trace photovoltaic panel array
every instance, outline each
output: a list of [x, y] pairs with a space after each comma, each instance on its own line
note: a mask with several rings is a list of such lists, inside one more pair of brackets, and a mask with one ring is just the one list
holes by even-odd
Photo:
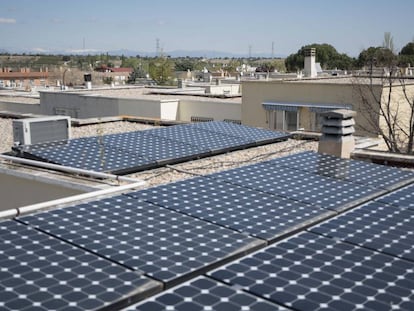
[[162, 311], [166, 310], [175, 311], [193, 311], [197, 310], [212, 311], [230, 311], [234, 310], [257, 311], [280, 311], [288, 309], [269, 302], [256, 296], [247, 293], [241, 290], [236, 289], [207, 277], [198, 277], [198, 278], [162, 293], [150, 299], [127, 308], [126, 311]]
[[383, 202], [396, 206], [406, 209], [411, 209], [409, 210], [414, 211], [414, 184], [412, 184], [405, 187], [399, 189], [391, 193], [381, 197], [377, 200]]
[[279, 166], [273, 165], [271, 161], [242, 167], [210, 175], [210, 177], [233, 184], [263, 192], [314, 205], [336, 211], [344, 210], [361, 203], [384, 192], [384, 190], [361, 184], [323, 176], [310, 172], [297, 170], [291, 167]]
[[162, 290], [161, 284], [138, 273], [104, 259], [26, 226], [15, 221], [0, 222], [0, 310], [78, 310], [117, 309], [127, 306], [132, 301], [137, 301]]
[[127, 194], [133, 197], [142, 200], [201, 219], [269, 241], [273, 241], [284, 235], [309, 225], [334, 214], [334, 212], [312, 205], [291, 200], [278, 196], [265, 193], [205, 177], [198, 177]]
[[227, 265], [207, 274], [217, 280], [238, 288], [246, 292], [296, 310], [388, 310], [392, 309], [407, 310], [414, 310], [414, 262], [376, 252], [372, 250], [312, 233], [306, 232], [294, 236]]
[[407, 209], [396, 207], [380, 202], [370, 202], [348, 212], [311, 229], [311, 231], [323, 235], [348, 242], [388, 254], [410, 260], [414, 262], [414, 211]]
[[[193, 127], [204, 130], [214, 133], [225, 134], [232, 137], [236, 138], [241, 137], [246, 139], [251, 142], [258, 144], [266, 143], [274, 141], [275, 137], [275, 131], [263, 129], [242, 125], [235, 126], [235, 124], [230, 122], [222, 122], [214, 121], [212, 122], [201, 122], [193, 124]], [[282, 137], [287, 134], [278, 132]]]
[[233, 123], [221, 122], [211, 122], [211, 124], [201, 126], [197, 124], [180, 125], [126, 133], [106, 135], [58, 142], [44, 143], [26, 146], [12, 147], [20, 156], [72, 167], [103, 172], [110, 172], [116, 174], [125, 174], [189, 160], [259, 145], [288, 139], [290, 135], [286, 133], [248, 127]]
[[[196, 146], [205, 152], [208, 152], [214, 154], [222, 152], [226, 152], [237, 149], [240, 146], [247, 146], [245, 147], [253, 146], [252, 142], [247, 138], [243, 137], [234, 137], [221, 133], [211, 132], [192, 126], [176, 126], [153, 130], [153, 135], [166, 139], [168, 139], [176, 143], [182, 143], [184, 142], [192, 146]], [[240, 126], [239, 124], [234, 126]]]
[[212, 266], [241, 255], [246, 252], [253, 250], [263, 245], [263, 241], [258, 240], [225, 228], [160, 207], [122, 195], [109, 198], [19, 218], [20, 221], [87, 250], [137, 271], [143, 271], [146, 275], [163, 282], [166, 286], [170, 286], [201, 273]]
[[321, 154], [308, 151], [287, 156], [275, 159], [267, 162], [276, 166], [284, 166], [300, 170], [327, 177], [361, 184], [377, 188], [381, 188], [391, 190], [401, 187], [401, 186], [414, 181], [414, 172], [399, 169], [394, 167], [374, 164], [362, 161], [358, 161], [347, 159], [343, 159], [329, 155]]
[[101, 172], [113, 172], [125, 170], [137, 166], [148, 168], [153, 166], [155, 162], [149, 159], [132, 152], [104, 144], [102, 140], [95, 137], [91, 138], [84, 138], [65, 141], [33, 145], [29, 147], [23, 147], [24, 156], [26, 157], [71, 167]]
[[[135, 284], [119, 299], [100, 294], [101, 287], [94, 288], [64, 287], [70, 297], [77, 297], [79, 291], [93, 298], [105, 296], [104, 308], [117, 307], [131, 296], [130, 305], [129, 310], [300, 310], [414, 310], [414, 257], [413, 236], [414, 221], [412, 200], [413, 186], [412, 173], [402, 170], [315, 154], [307, 152], [209, 175], [197, 177], [151, 188], [18, 218], [15, 224], [36, 234], [22, 234], [16, 231], [14, 236], [24, 236], [24, 247], [38, 247], [38, 242], [32, 243], [37, 235], [96, 259], [136, 276], [144, 283]], [[0, 249], [8, 252], [4, 262], [0, 261], [0, 308], [7, 303], [7, 311], [15, 303], [16, 295], [8, 295], [17, 292], [18, 299], [26, 299], [26, 289], [1, 280], [10, 278], [9, 269], [18, 278], [27, 265], [14, 270], [13, 261], [17, 255], [27, 254], [27, 248], [12, 247], [14, 242], [0, 243]], [[30, 264], [44, 280], [43, 269], [56, 266], [52, 254], [48, 257], [49, 265]], [[164, 291], [149, 298], [145, 298], [159, 290], [162, 283]], [[45, 257], [44, 253], [36, 253], [32, 260]], [[64, 263], [65, 274], [73, 265]], [[123, 280], [116, 272], [110, 279]], [[65, 254], [65, 258], [71, 260], [76, 257]], [[84, 280], [86, 273], [77, 271]], [[1, 235], [13, 230], [7, 228]], [[41, 245], [40, 250], [50, 249]], [[57, 256], [57, 262], [64, 258]], [[14, 240], [7, 236], [6, 241]], [[127, 136], [124, 143], [129, 144]]]

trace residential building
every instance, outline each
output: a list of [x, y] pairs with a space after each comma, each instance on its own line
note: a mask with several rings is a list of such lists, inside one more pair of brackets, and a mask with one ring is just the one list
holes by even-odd
[[0, 75], [0, 87], [21, 88], [29, 88], [37, 86], [48, 86], [48, 70], [43, 71], [42, 69], [38, 72], [29, 70], [31, 68], [22, 68], [19, 70], [13, 70], [10, 68], [1, 68]]
[[[375, 136], [378, 126], [384, 126], [384, 121], [380, 116], [379, 105], [373, 105], [374, 98], [380, 98], [385, 105], [390, 89], [379, 80], [347, 76], [343, 77], [338, 77], [311, 79], [267, 80], [255, 80], [243, 81], [242, 111], [241, 112], [243, 124], [273, 129], [293, 131], [297, 130], [314, 131], [319, 131], [321, 127], [320, 112], [336, 109], [351, 109], [357, 112], [355, 119], [357, 135], [366, 135]], [[407, 82], [404, 86], [400, 84], [393, 86], [391, 102], [395, 107], [399, 107], [401, 116], [407, 116], [410, 108], [403, 95], [403, 86], [414, 97], [414, 82]], [[371, 106], [376, 109], [366, 109]], [[363, 84], [366, 88], [360, 88]]]

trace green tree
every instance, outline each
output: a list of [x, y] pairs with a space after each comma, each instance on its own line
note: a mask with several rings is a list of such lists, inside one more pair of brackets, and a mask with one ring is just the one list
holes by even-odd
[[189, 71], [194, 71], [196, 66], [196, 61], [188, 57], [184, 58], [180, 58], [175, 61], [175, 70], [178, 71], [186, 71], [191, 70]]
[[170, 58], [166, 57], [158, 57], [151, 59], [149, 63], [149, 73], [150, 77], [160, 85], [164, 85], [171, 84], [172, 80], [173, 72], [173, 65], [174, 65]]
[[364, 50], [359, 54], [357, 64], [358, 62], [359, 67], [368, 66], [386, 67], [390, 67], [395, 66], [397, 60], [395, 55], [390, 49], [382, 47], [369, 47], [368, 49]]
[[398, 65], [403, 67], [410, 66], [414, 66], [414, 42], [410, 42], [404, 46], [401, 50], [398, 57]]
[[354, 60], [345, 54], [338, 53], [336, 49], [332, 45], [326, 44], [318, 44], [314, 43], [314, 44], [304, 46], [296, 53], [290, 55], [286, 58], [285, 63], [286, 69], [291, 72], [297, 71], [303, 69], [304, 65], [304, 58], [305, 50], [309, 48], [316, 48], [316, 61], [320, 63], [321, 67], [324, 69], [332, 69], [337, 68], [347, 70], [353, 68]]
[[403, 47], [400, 52], [400, 55], [414, 55], [414, 41], [412, 42], [410, 42]]

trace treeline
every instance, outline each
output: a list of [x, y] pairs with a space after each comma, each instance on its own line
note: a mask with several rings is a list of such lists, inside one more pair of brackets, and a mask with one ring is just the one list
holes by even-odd
[[345, 54], [338, 52], [332, 45], [326, 44], [312, 44], [301, 47], [297, 52], [288, 56], [285, 61], [286, 71], [293, 72], [303, 69], [305, 50], [309, 48], [316, 48], [316, 62], [320, 63], [322, 69], [334, 69], [351, 70], [363, 68], [365, 66], [388, 67], [396, 66], [401, 67], [414, 66], [414, 42], [410, 42], [405, 45], [397, 55], [394, 50], [392, 42], [388, 42], [388, 44], [383, 44], [383, 46], [371, 47], [362, 51], [357, 58], [352, 58]]

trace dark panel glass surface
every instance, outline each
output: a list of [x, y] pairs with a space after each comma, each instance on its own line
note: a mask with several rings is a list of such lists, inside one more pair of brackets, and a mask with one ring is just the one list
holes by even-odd
[[212, 121], [210, 122], [201, 122], [192, 124], [193, 127], [215, 133], [219, 133], [235, 137], [240, 137], [250, 140], [248, 141], [259, 143], [263, 141], [273, 140], [286, 139], [290, 136], [290, 134], [277, 131], [246, 126], [233, 123], [229, 122]]
[[346, 241], [372, 249], [403, 258], [414, 261], [414, 212], [407, 209], [403, 209], [379, 202], [371, 202], [360, 207], [354, 209], [340, 216], [334, 218], [310, 229], [313, 232]]
[[311, 233], [302, 233], [213, 271], [207, 274], [216, 279], [277, 303], [299, 310], [353, 310], [357, 309], [370, 310], [389, 310], [394, 308], [404, 310], [414, 310], [414, 263], [403, 259], [379, 253], [343, 242]]
[[25, 149], [25, 152], [31, 155], [56, 164], [72, 167], [101, 172], [106, 172], [117, 171], [133, 167], [155, 164], [155, 160], [150, 160], [146, 158], [119, 148], [112, 147], [104, 144], [103, 138], [93, 137], [95, 138], [77, 139], [62, 142], [34, 145]]
[[138, 199], [143, 200], [227, 227], [257, 237], [271, 241], [281, 236], [317, 221], [334, 213], [313, 205], [307, 204], [260, 192], [205, 177], [198, 177], [127, 194]]
[[217, 152], [223, 149], [231, 149], [239, 146], [243, 146], [249, 144], [251, 140], [241, 137], [234, 137], [227, 135], [202, 130], [190, 125], [182, 125], [154, 130], [150, 134], [152, 135], [165, 138], [176, 142], [189, 144], [193, 146], [197, 146], [198, 148], [206, 151]]
[[136, 301], [161, 290], [161, 284], [123, 267], [57, 239], [15, 221], [0, 222], [0, 310], [94, 310], [102, 308], [118, 309], [123, 306], [127, 306], [129, 301]]
[[276, 166], [266, 162], [255, 164], [242, 167], [209, 175], [212, 178], [248, 188], [285, 197], [286, 198], [316, 205], [328, 209], [339, 211], [352, 207], [380, 194], [385, 191], [371, 187], [346, 181], [323, 176], [282, 166]]
[[412, 185], [409, 185], [394, 191], [387, 195], [385, 195], [377, 199], [379, 201], [391, 204], [398, 207], [410, 209], [412, 211], [414, 211], [414, 184], [410, 184]]
[[203, 276], [164, 292], [157, 296], [127, 308], [128, 311], [136, 310], [147, 311], [176, 310], [186, 310], [190, 311], [201, 310], [206, 311], [210, 310], [219, 311], [234, 311], [243, 310], [248, 311], [252, 310], [261, 311], [267, 311], [288, 310], [288, 309], [260, 298], [218, 282], [212, 279]]
[[194, 276], [210, 266], [243, 253], [264, 243], [231, 230], [221, 227], [157, 206], [121, 195], [114, 197], [91, 202], [20, 218], [24, 222], [104, 257], [136, 270], [144, 271], [148, 275], [171, 285], [183, 278]]
[[397, 168], [360, 161], [339, 158], [329, 155], [322, 155], [318, 153], [309, 151], [295, 154], [269, 161], [269, 163], [278, 166], [285, 166], [319, 175], [366, 185], [390, 190], [400, 186], [405, 183], [414, 181], [414, 173], [406, 170], [402, 170]]

